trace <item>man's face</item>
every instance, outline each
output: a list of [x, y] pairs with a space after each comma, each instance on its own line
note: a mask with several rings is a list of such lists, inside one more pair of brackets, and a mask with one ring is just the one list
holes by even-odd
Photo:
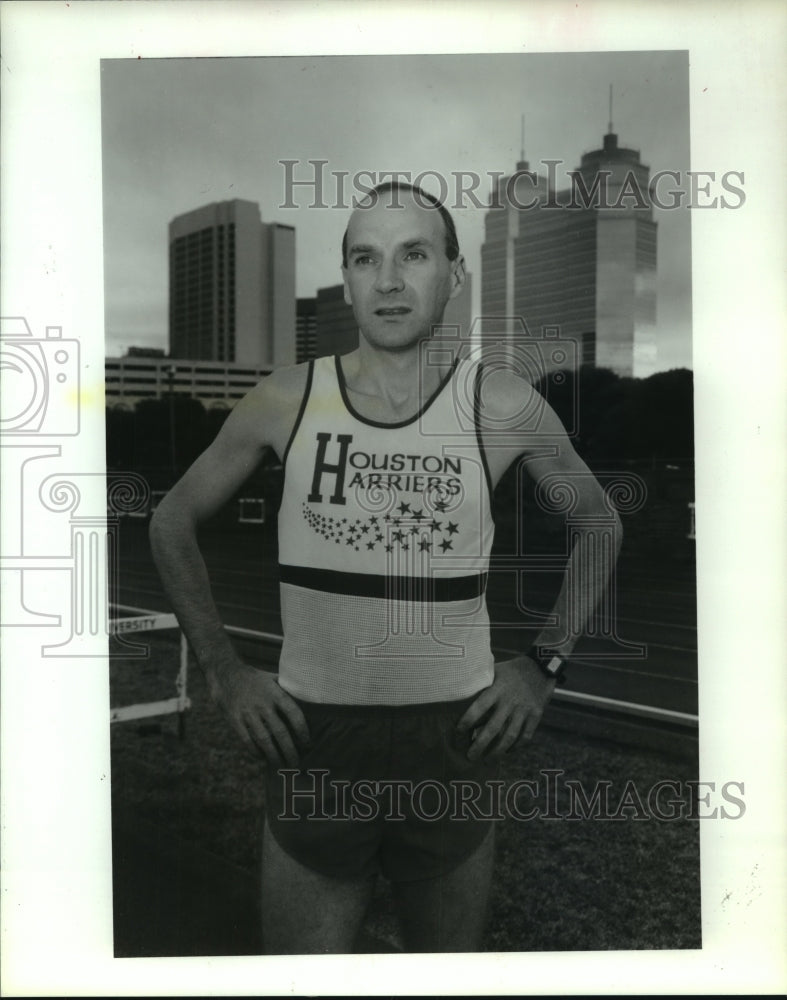
[[464, 268], [462, 258], [450, 262], [445, 253], [445, 226], [438, 210], [421, 207], [407, 190], [383, 193], [372, 207], [356, 209], [350, 220], [347, 236], [347, 265], [342, 268], [346, 302], [352, 306], [363, 336], [373, 346], [396, 351], [407, 350], [431, 334], [432, 326], [441, 322], [446, 303], [461, 291], [464, 280]]

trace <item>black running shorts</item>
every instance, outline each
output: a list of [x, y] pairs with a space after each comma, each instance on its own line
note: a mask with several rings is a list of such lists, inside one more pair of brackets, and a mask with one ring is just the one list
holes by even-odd
[[498, 762], [467, 760], [470, 733], [459, 739], [455, 726], [474, 698], [463, 701], [399, 707], [325, 705], [298, 701], [310, 731], [311, 745], [301, 752], [298, 769], [268, 770], [266, 803], [269, 828], [279, 845], [295, 860], [323, 874], [344, 878], [368, 876], [379, 870], [392, 881], [415, 881], [444, 875], [470, 856], [484, 839], [495, 816], [495, 795], [499, 793]]

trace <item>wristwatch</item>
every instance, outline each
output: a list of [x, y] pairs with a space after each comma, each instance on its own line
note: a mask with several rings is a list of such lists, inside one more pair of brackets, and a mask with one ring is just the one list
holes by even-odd
[[527, 651], [527, 657], [534, 661], [545, 676], [556, 681], [560, 685], [564, 684], [566, 679], [565, 675], [566, 661], [560, 654], [554, 653], [548, 653], [545, 655], [541, 655], [539, 646], [535, 644]]

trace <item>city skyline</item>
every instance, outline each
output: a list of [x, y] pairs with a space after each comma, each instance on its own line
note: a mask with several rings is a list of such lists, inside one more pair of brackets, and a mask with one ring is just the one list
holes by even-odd
[[[296, 229], [296, 296], [306, 297], [341, 280], [339, 247], [349, 208], [309, 208], [316, 188], [302, 185], [287, 189], [287, 179], [310, 180], [318, 169], [308, 161], [322, 160], [323, 204], [353, 196], [353, 180], [362, 172], [404, 171], [412, 177], [430, 170], [423, 187], [440, 195], [439, 176], [454, 184], [457, 173], [477, 174], [476, 200], [487, 202], [495, 173], [510, 175], [521, 153], [520, 114], [526, 113], [525, 153], [532, 169], [543, 172], [542, 162], [557, 159], [556, 183], [563, 188], [585, 152], [599, 147], [608, 125], [609, 84], [614, 87], [613, 124], [622, 144], [636, 148], [652, 171], [675, 170], [684, 178], [688, 160], [688, 65], [685, 52], [575, 54], [351, 57], [102, 61], [106, 354], [119, 357], [129, 346], [167, 346], [166, 226], [173, 217], [214, 201], [243, 198], [259, 202], [263, 222], [290, 225]], [[691, 366], [691, 287], [689, 210], [654, 210], [659, 232], [657, 339], [660, 347], [657, 370]], [[464, 206], [453, 209], [468, 269], [479, 274], [485, 212], [464, 195]], [[277, 95], [284, 93], [298, 110], [290, 113]], [[480, 310], [480, 285], [475, 286], [473, 315]]]
[[576, 353], [571, 361], [562, 349], [556, 352], [558, 366], [585, 364], [609, 369], [622, 376], [645, 377], [655, 372], [658, 356], [655, 335], [657, 262], [657, 227], [645, 195], [650, 187], [649, 169], [636, 151], [620, 147], [615, 132], [605, 134], [602, 148], [585, 153], [571, 189], [556, 190], [546, 177], [535, 172], [523, 155], [514, 174], [499, 181], [495, 200], [500, 206], [487, 213], [482, 258], [482, 315], [520, 317], [533, 337], [557, 328], [561, 337], [573, 343]]
[[295, 234], [291, 226], [261, 223], [258, 204], [235, 199], [201, 206], [172, 220], [169, 226], [169, 307], [168, 340], [170, 357], [274, 365], [292, 364], [295, 360]]

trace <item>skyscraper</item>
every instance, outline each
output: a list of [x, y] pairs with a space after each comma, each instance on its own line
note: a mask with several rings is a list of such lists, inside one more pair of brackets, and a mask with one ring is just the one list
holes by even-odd
[[345, 302], [343, 283], [318, 289], [316, 300], [316, 357], [347, 353], [357, 348], [359, 341], [358, 327], [352, 307]]
[[262, 224], [258, 204], [239, 199], [207, 205], [173, 218], [169, 225], [169, 344], [171, 357], [277, 366], [295, 362], [295, 230], [279, 223]]
[[296, 307], [296, 362], [299, 363], [307, 361], [316, 356], [316, 299], [312, 297], [297, 298]]
[[638, 151], [620, 147], [611, 123], [601, 148], [584, 154], [567, 190], [553, 191], [546, 178], [531, 171], [523, 152], [514, 174], [500, 180], [485, 221], [485, 241], [482, 247], [481, 313], [491, 326], [493, 317], [523, 317], [531, 336], [539, 337], [543, 329], [559, 327], [561, 336], [577, 341], [577, 362], [609, 368], [622, 375], [646, 376], [655, 370], [656, 262], [657, 233], [648, 196], [649, 168], [641, 163]]

